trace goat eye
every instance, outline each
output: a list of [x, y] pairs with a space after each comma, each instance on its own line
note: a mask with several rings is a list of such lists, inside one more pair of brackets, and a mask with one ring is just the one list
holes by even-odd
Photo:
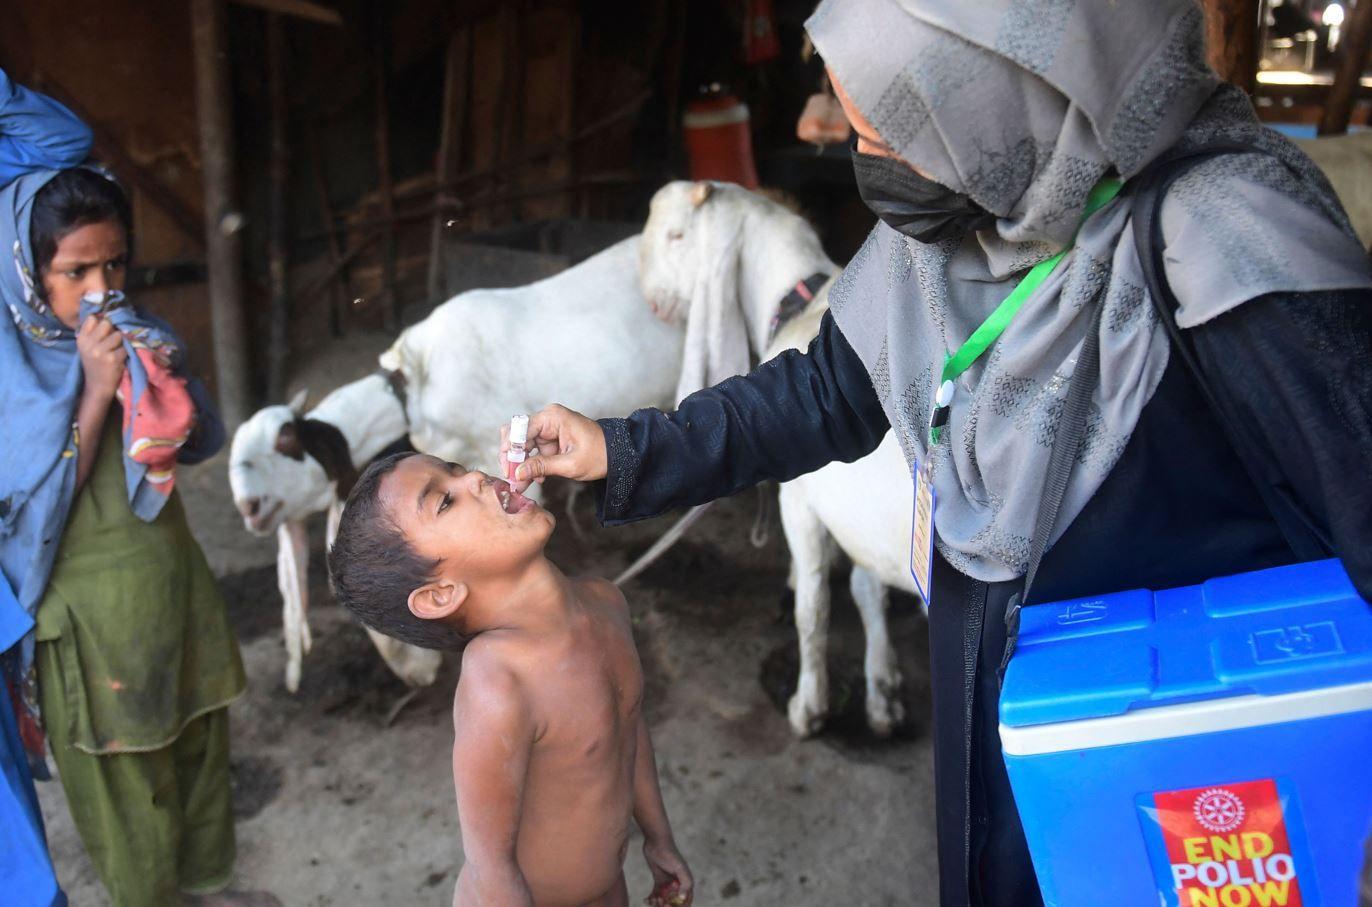
[[667, 233], [667, 238], [672, 241], [676, 241], [681, 240], [684, 236], [683, 231], [677, 230], [672, 230]]

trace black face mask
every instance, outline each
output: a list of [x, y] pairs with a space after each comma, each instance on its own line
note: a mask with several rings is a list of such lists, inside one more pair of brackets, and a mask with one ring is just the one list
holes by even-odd
[[858, 152], [854, 144], [852, 155], [855, 176], [860, 195], [868, 208], [890, 227], [920, 242], [932, 243], [964, 235], [994, 223], [995, 218], [969, 198], [920, 175], [900, 160]]

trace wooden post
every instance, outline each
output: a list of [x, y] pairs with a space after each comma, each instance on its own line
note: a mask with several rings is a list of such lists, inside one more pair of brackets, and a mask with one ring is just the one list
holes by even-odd
[[681, 113], [681, 84], [684, 72], [687, 40], [688, 0], [674, 0], [669, 5], [669, 27], [668, 48], [663, 69], [663, 90], [665, 101], [664, 106], [667, 119], [667, 134], [673, 145], [677, 143], [682, 130]]
[[194, 62], [196, 102], [205, 197], [205, 223], [209, 293], [218, 394], [224, 422], [231, 432], [248, 417], [250, 406], [246, 340], [243, 315], [243, 281], [241, 271], [241, 233], [243, 217], [234, 204], [233, 142], [225, 0], [190, 0]]
[[442, 301], [443, 229], [455, 206], [446, 188], [456, 174], [461, 164], [461, 151], [465, 125], [470, 67], [470, 27], [465, 25], [451, 33], [447, 46], [438, 156], [436, 167], [437, 207], [431, 226], [430, 257], [427, 279], [427, 293], [429, 301], [435, 304]]
[[[519, 47], [521, 22], [525, 4], [522, 0], [508, 0], [500, 6], [502, 72], [500, 82], [499, 102], [492, 125], [496, 152], [495, 163], [500, 168], [516, 154], [516, 144], [522, 125], [523, 110], [523, 76], [524, 62]], [[501, 172], [507, 188], [516, 188], [521, 181], [519, 175], [509, 172]], [[513, 201], [505, 215], [507, 221], [518, 220], [518, 205]]]
[[375, 155], [382, 218], [388, 225], [383, 228], [381, 256], [382, 288], [385, 328], [391, 331], [398, 331], [400, 326], [399, 305], [396, 284], [395, 240], [393, 227], [394, 215], [394, 190], [391, 170], [388, 91], [389, 39], [385, 4], [374, 0], [369, 6], [372, 20], [371, 39], [373, 43], [371, 56], [375, 111], [374, 137]]
[[286, 52], [285, 26], [281, 14], [273, 12], [266, 15], [267, 73], [270, 126], [268, 219], [268, 264], [270, 291], [268, 354], [268, 399], [276, 403], [284, 399], [286, 387], [286, 368], [289, 351], [290, 295], [288, 280], [288, 200], [289, 159], [286, 92], [285, 84]]
[[1328, 96], [1318, 131], [1320, 135], [1341, 134], [1346, 132], [1355, 105], [1361, 90], [1361, 78], [1367, 62], [1369, 49], [1372, 44], [1372, 0], [1361, 0], [1353, 10], [1342, 31], [1336, 75]]
[[343, 336], [343, 317], [347, 307], [350, 294], [345, 265], [341, 264], [344, 256], [336, 230], [336, 221], [330, 198], [328, 183], [321, 150], [317, 124], [311, 123], [307, 139], [312, 180], [326, 240], [335, 289], [333, 302], [330, 308], [330, 329], [333, 337]]
[[1260, 9], [1260, 0], [1202, 0], [1206, 21], [1206, 38], [1209, 64], [1223, 79], [1239, 87], [1251, 95], [1255, 89], [1260, 51], [1258, 42]]

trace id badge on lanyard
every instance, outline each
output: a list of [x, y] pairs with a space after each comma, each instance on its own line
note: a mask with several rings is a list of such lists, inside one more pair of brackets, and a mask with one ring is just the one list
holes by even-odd
[[[952, 404], [957, 391], [957, 381], [1002, 335], [1026, 300], [1042, 285], [1067, 255], [1070, 247], [1035, 265], [1009, 294], [956, 351], [947, 355], [934, 392], [934, 405], [930, 418], [926, 454], [923, 462], [916, 461], [913, 472], [915, 492], [910, 561], [910, 569], [918, 591], [927, 608], [931, 603], [934, 529], [934, 515], [937, 503], [932, 481], [932, 455], [950, 422]], [[1117, 196], [1122, 188], [1122, 182], [1114, 178], [1102, 178], [1090, 191], [1082, 218], [1083, 223]]]
[[936, 506], [936, 498], [932, 481], [932, 457], [926, 455], [922, 463], [917, 461], [913, 470], [913, 478], [915, 487], [910, 560], [910, 568], [918, 593], [927, 608], [931, 606], [934, 526], [934, 514]]

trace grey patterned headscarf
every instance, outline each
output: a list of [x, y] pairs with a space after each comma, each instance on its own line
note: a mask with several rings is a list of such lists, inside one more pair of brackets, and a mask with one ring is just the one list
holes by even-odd
[[826, 0], [806, 24], [816, 47], [855, 104], [897, 154], [949, 188], [966, 194], [998, 218], [994, 227], [939, 244], [921, 244], [879, 223], [835, 285], [829, 299], [839, 327], [864, 362], [910, 463], [932, 456], [938, 549], [955, 568], [977, 579], [1002, 582], [1025, 574], [1035, 516], [1066, 389], [1094, 311], [1101, 306], [1100, 374], [1082, 447], [1060, 510], [1054, 538], [1078, 515], [1118, 461], [1168, 362], [1168, 342], [1149, 302], [1132, 238], [1127, 199], [1117, 199], [1082, 224], [1071, 253], [1024, 305], [994, 348], [959, 378], [949, 426], [929, 452], [927, 426], [942, 363], [1008, 294], [1025, 270], [1071, 243], [1093, 184], [1112, 171], [1127, 180], [1167, 149], [1224, 140], [1256, 144], [1269, 154], [1224, 155], [1199, 164], [1173, 184], [1161, 217], [1169, 245], [1167, 275], [1181, 303], [1177, 323], [1194, 327], [1264, 293], [1371, 287], [1367, 259], [1326, 179], [1296, 147], [1259, 124], [1245, 96], [1220, 82], [1204, 61], [1202, 14], [1189, 0]]

